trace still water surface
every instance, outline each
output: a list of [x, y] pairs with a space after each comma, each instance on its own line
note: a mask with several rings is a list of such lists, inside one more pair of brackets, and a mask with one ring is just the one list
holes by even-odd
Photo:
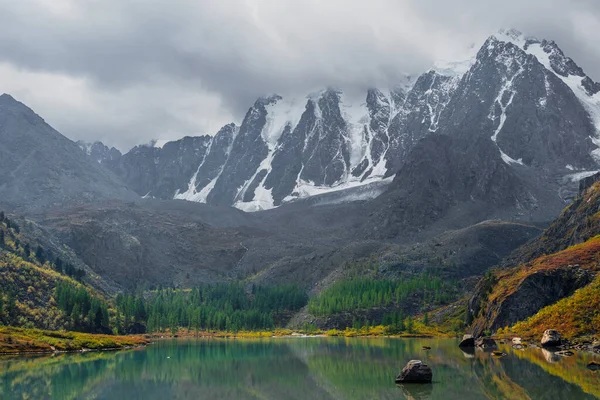
[[[589, 371], [585, 366], [594, 356], [584, 355], [562, 358], [542, 349], [519, 351], [506, 346], [501, 348], [509, 355], [499, 359], [485, 352], [462, 353], [455, 340], [431, 339], [276, 338], [263, 340], [229, 340], [221, 339], [160, 341], [144, 349], [110, 353], [68, 354], [38, 357], [0, 357], [0, 399], [11, 399], [183, 399], [450, 399], [600, 399], [600, 372]], [[421, 359], [433, 367], [434, 384], [397, 387], [393, 380], [401, 368], [409, 359]], [[431, 346], [432, 350], [422, 350], [422, 346]]]

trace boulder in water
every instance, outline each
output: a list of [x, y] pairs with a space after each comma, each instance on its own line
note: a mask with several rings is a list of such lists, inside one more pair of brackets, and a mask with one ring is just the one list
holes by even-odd
[[469, 334], [465, 334], [467, 335], [464, 335], [462, 340], [459, 345], [459, 347], [464, 348], [475, 347], [475, 340], [473, 336]]
[[542, 347], [553, 347], [560, 346], [561, 342], [561, 337], [560, 333], [556, 330], [552, 329], [549, 329], [544, 332], [541, 342]]
[[399, 384], [408, 383], [432, 383], [432, 372], [431, 368], [420, 360], [410, 360], [407, 364], [396, 378], [395, 382]]

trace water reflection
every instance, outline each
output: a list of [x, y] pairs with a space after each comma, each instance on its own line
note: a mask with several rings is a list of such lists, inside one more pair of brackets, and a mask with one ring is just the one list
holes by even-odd
[[[564, 358], [536, 349], [514, 350], [508, 345], [500, 348], [509, 355], [498, 360], [489, 353], [480, 351], [466, 352], [458, 348], [455, 340], [310, 338], [306, 339], [233, 340], [187, 340], [159, 342], [145, 349], [115, 353], [92, 353], [43, 357], [0, 358], [0, 399], [13, 399], [177, 399], [416, 399], [587, 399], [600, 398], [600, 375], [585, 368], [593, 356], [581, 355]], [[395, 386], [394, 378], [409, 359], [421, 359], [433, 367], [434, 384]], [[431, 350], [424, 351], [421, 346], [430, 346]]]

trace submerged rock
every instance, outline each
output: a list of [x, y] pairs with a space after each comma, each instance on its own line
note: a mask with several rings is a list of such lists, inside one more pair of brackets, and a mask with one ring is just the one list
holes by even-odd
[[407, 364], [396, 378], [395, 382], [400, 384], [405, 383], [432, 383], [432, 372], [431, 368], [420, 360], [410, 360]]
[[559, 332], [553, 329], [549, 329], [544, 332], [541, 342], [541, 345], [545, 347], [553, 347], [560, 346], [561, 342], [561, 336]]
[[506, 356], [507, 354], [503, 352], [499, 351], [493, 351], [492, 354], [493, 356], [498, 358]]
[[467, 334], [463, 336], [462, 340], [459, 344], [459, 347], [464, 348], [475, 347], [475, 340], [473, 336], [469, 334]]
[[480, 348], [484, 349], [488, 349], [497, 348], [497, 345], [494, 339], [486, 337], [481, 337], [476, 340], [475, 345]]

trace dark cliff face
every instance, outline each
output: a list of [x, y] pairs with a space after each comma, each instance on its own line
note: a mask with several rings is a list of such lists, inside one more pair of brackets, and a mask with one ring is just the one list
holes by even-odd
[[391, 139], [390, 147], [386, 154], [387, 177], [395, 174], [404, 163], [408, 154], [414, 147], [420, 139], [433, 132], [437, 132], [440, 126], [440, 115], [454, 92], [456, 82], [456, 78], [441, 75], [432, 70], [420, 76], [406, 96], [405, 100], [399, 112], [395, 114], [390, 122], [389, 132]]
[[[590, 139], [596, 132], [588, 113], [571, 89], [553, 73], [544, 67], [534, 56], [512, 43], [507, 43], [492, 37], [484, 45], [477, 55], [477, 61], [460, 82], [452, 99], [440, 117], [441, 132], [445, 134], [470, 137], [484, 135], [490, 137], [497, 145], [499, 150], [514, 160], [521, 160], [525, 165], [546, 170], [564, 170], [566, 165], [587, 169], [598, 167], [591, 154], [595, 147]], [[531, 41], [528, 48], [540, 45]]]
[[247, 113], [232, 146], [228, 159], [224, 166], [221, 176], [217, 181], [214, 188], [208, 196], [208, 202], [212, 204], [227, 205], [232, 205], [244, 196], [244, 189], [248, 184], [252, 184], [251, 179], [256, 179], [255, 174], [263, 159], [267, 156], [269, 151], [267, 144], [262, 138], [261, 133], [266, 123], [267, 111], [264, 107], [280, 100], [279, 96], [274, 96], [269, 98], [259, 99]]
[[148, 196], [160, 198], [173, 198], [177, 192], [184, 191], [188, 188], [189, 179], [194, 173], [200, 163], [205, 157], [210, 141], [210, 136], [201, 136], [199, 137], [185, 137], [177, 141], [169, 142], [160, 148], [145, 145], [136, 147], [121, 157], [115, 162], [106, 164], [115, 172], [137, 193], [141, 196]]
[[479, 221], [497, 216], [532, 210], [537, 207], [538, 201], [515, 170], [504, 162], [493, 143], [485, 138], [480, 138], [474, 141], [467, 141], [440, 134], [430, 134], [418, 143], [386, 192], [372, 202], [374, 216], [371, 229], [373, 234], [383, 237], [394, 237], [402, 230], [411, 230], [416, 231], [437, 221], [447, 219], [449, 225]]
[[101, 164], [104, 164], [109, 166], [117, 162], [121, 158], [122, 154], [119, 150], [113, 147], [111, 148], [98, 141], [89, 144], [83, 141], [76, 142], [79, 147], [95, 161]]

